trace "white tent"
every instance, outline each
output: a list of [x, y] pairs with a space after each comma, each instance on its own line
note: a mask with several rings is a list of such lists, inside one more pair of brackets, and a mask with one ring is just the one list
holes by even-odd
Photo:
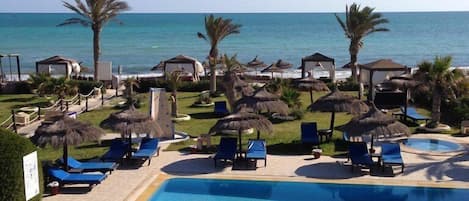
[[314, 69], [318, 69], [325, 70], [329, 72], [329, 77], [333, 83], [335, 80], [335, 60], [320, 53], [317, 52], [313, 54], [302, 58], [302, 64], [300, 68], [301, 68], [302, 72], [302, 78], [305, 78], [307, 72], [313, 72]]
[[193, 81], [199, 81], [200, 79], [199, 74], [201, 74], [204, 70], [202, 65], [197, 59], [187, 56], [183, 55], [179, 55], [175, 57], [165, 61], [164, 62], [163, 72], [166, 73], [170, 73], [177, 70], [189, 73], [192, 78]]
[[36, 73], [42, 73], [50, 75], [62, 75], [68, 77], [73, 73], [77, 74], [79, 73], [81, 69], [79, 63], [75, 60], [56, 55], [46, 59], [36, 62]]

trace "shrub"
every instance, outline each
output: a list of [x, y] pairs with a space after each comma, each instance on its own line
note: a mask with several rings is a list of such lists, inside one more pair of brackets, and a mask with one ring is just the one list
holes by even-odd
[[300, 108], [302, 107], [294, 107], [291, 111], [290, 115], [294, 117], [296, 118], [294, 119], [303, 119], [304, 115], [305, 115], [305, 111], [302, 109]]
[[[27, 139], [4, 129], [0, 129], [0, 191], [0, 200], [16, 201], [25, 200], [24, 189], [23, 162], [22, 163], [23, 156], [32, 152], [36, 150], [35, 146]], [[39, 175], [40, 183], [39, 185], [41, 189], [39, 195], [35, 196], [32, 200], [40, 200], [42, 196], [43, 186], [42, 169], [39, 163]]]
[[102, 82], [98, 81], [79, 80], [78, 80], [71, 80], [71, 85], [79, 87], [78, 88], [79, 92], [83, 94], [87, 94], [91, 92], [94, 88], [98, 88], [98, 87], [102, 86]]
[[15, 89], [14, 93], [17, 94], [28, 94], [32, 93], [32, 88], [30, 84], [28, 82], [24, 81], [19, 81], [21, 82], [16, 82], [15, 85]]
[[442, 105], [442, 114], [443, 112], [442, 119], [445, 121], [453, 125], [460, 125], [461, 121], [469, 119], [469, 97], [463, 97], [463, 98], [453, 101], [450, 102]]
[[[346, 81], [340, 81], [336, 83], [337, 86], [339, 90], [344, 91], [358, 91], [359, 89], [359, 84], [358, 82], [354, 82], [351, 78], [347, 78]], [[328, 87], [331, 89], [333, 89], [333, 86], [329, 83], [328, 82]]]
[[284, 102], [290, 107], [294, 107], [301, 106], [301, 102], [300, 98], [301, 94], [295, 89], [288, 87], [284, 87], [282, 90], [282, 94], [280, 98], [283, 102]]
[[[164, 88], [167, 90], [165, 91], [170, 91], [169, 85], [167, 81], [163, 79], [141, 79], [139, 85], [141, 86], [135, 90], [139, 93], [144, 93], [148, 92], [150, 88]], [[197, 82], [182, 81], [179, 85], [178, 87], [178, 91], [183, 92], [200, 92], [205, 90], [209, 90], [209, 81], [207, 80], [201, 80]]]

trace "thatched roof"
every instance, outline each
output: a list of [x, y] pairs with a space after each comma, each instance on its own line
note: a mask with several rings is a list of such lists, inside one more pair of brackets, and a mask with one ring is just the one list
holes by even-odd
[[382, 71], [403, 70], [406, 70], [407, 67], [401, 64], [395, 62], [390, 59], [381, 59], [365, 64], [359, 67], [369, 70]]
[[249, 67], [254, 68], [261, 67], [265, 67], [267, 66], [263, 61], [259, 60], [257, 54], [256, 57], [252, 60], [249, 62], [248, 62], [246, 66]]
[[224, 130], [236, 130], [241, 131], [253, 128], [257, 130], [266, 132], [270, 133], [273, 131], [272, 124], [269, 120], [262, 116], [253, 113], [243, 112], [237, 112], [239, 113], [232, 114], [224, 117], [218, 120], [214, 126], [210, 129], [209, 133], [213, 133], [220, 132]]
[[419, 83], [418, 81], [414, 80], [412, 74], [402, 74], [400, 75], [391, 77], [389, 81], [394, 87], [401, 88], [412, 88], [418, 85]]
[[367, 135], [382, 136], [389, 137], [396, 134], [404, 134], [409, 135], [410, 131], [408, 127], [390, 116], [385, 114], [380, 111], [373, 105], [368, 112], [359, 116], [352, 118], [352, 120], [343, 126], [344, 131], [351, 136], [363, 135]]
[[[351, 68], [352, 64], [350, 62], [345, 64], [340, 68]], [[358, 66], [359, 68], [363, 66], [362, 64], [357, 64], [357, 68]]]
[[150, 116], [142, 113], [137, 110], [132, 105], [128, 109], [115, 113], [113, 113], [105, 120], [101, 123], [101, 127], [105, 128], [109, 128], [113, 130], [118, 131], [124, 134], [126, 134], [128, 130], [138, 133], [145, 133], [149, 134], [153, 136], [157, 136], [162, 135], [163, 132], [160, 126], [156, 121], [152, 120]]
[[284, 61], [281, 59], [280, 59], [275, 63], [275, 67], [276, 66], [279, 68], [283, 69], [287, 69], [292, 67], [292, 64]]
[[51, 123], [44, 123], [35, 131], [35, 135], [31, 138], [33, 142], [40, 146], [44, 146], [47, 144], [51, 144], [55, 148], [62, 146], [66, 143], [68, 145], [78, 145], [84, 142], [89, 141], [99, 140], [102, 135], [105, 134], [103, 130], [92, 126], [91, 124], [82, 122], [75, 119], [70, 118], [62, 113], [58, 114], [54, 114], [52, 120], [56, 120]]
[[197, 61], [197, 59], [195, 59], [195, 58], [183, 55], [177, 55], [177, 56], [172, 58], [165, 61], [163, 62], [166, 63], [193, 63]]
[[315, 79], [314, 77], [310, 76], [308, 77], [307, 77], [297, 80], [298, 86], [300, 89], [304, 89], [316, 91], [330, 91], [326, 84], [323, 81]]
[[360, 113], [368, 111], [368, 107], [365, 103], [350, 95], [342, 93], [338, 89], [320, 98], [307, 108], [312, 111], [331, 112], [341, 112]]
[[236, 111], [241, 111], [239, 110], [245, 109], [249, 110], [253, 112], [260, 112], [265, 111], [273, 113], [279, 113], [287, 116], [289, 109], [287, 104], [280, 100], [280, 99], [277, 95], [267, 92], [264, 88], [260, 88], [251, 96], [245, 96], [238, 100], [235, 104]]
[[279, 67], [275, 65], [277, 64], [272, 63], [274, 64], [272, 64], [268, 67], [262, 70], [261, 73], [267, 73], [265, 72], [276, 73], [283, 73], [284, 71], [285, 70]]
[[313, 61], [322, 62], [320, 61], [334, 62], [334, 59], [326, 56], [320, 53], [317, 52], [313, 54], [309, 56], [307, 56], [302, 58], [303, 61]]

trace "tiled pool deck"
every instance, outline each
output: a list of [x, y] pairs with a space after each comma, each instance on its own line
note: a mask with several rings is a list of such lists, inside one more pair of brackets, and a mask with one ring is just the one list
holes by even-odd
[[[88, 192], [86, 187], [74, 186], [69, 186], [62, 190], [62, 194], [46, 197], [45, 201], [62, 200], [66, 201], [83, 200], [146, 200], [152, 193], [166, 178], [184, 176], [214, 178], [249, 179], [262, 180], [282, 180], [308, 182], [351, 183], [390, 185], [401, 185], [464, 188], [469, 188], [469, 157], [468, 153], [469, 147], [469, 137], [459, 137], [443, 136], [448, 140], [456, 141], [465, 146], [465, 152], [457, 155], [440, 155], [418, 154], [406, 152], [402, 153], [406, 166], [404, 173], [393, 176], [389, 167], [383, 173], [380, 168], [373, 168], [370, 175], [367, 169], [361, 172], [357, 168], [352, 173], [349, 165], [345, 164], [346, 158], [335, 158], [323, 156], [318, 159], [312, 159], [312, 155], [289, 156], [269, 155], [267, 167], [263, 167], [263, 162], [259, 161], [257, 170], [233, 170], [231, 165], [224, 167], [220, 166], [214, 169], [213, 161], [207, 154], [187, 154], [174, 151], [168, 152], [162, 151], [159, 156], [154, 158], [150, 167], [146, 163], [138, 169], [123, 167], [112, 173], [105, 181]], [[425, 136], [441, 138], [441, 135], [425, 134]], [[397, 173], [401, 170], [397, 167], [393, 170]]]

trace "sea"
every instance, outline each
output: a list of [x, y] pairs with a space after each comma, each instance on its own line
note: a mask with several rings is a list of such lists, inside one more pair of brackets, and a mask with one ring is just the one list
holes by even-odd
[[[240, 34], [228, 36], [219, 44], [219, 52], [237, 56], [241, 62], [248, 62], [256, 56], [268, 64], [280, 59], [292, 63], [295, 68], [300, 66], [302, 57], [318, 52], [335, 59], [336, 67], [340, 68], [349, 61], [348, 42], [333, 13], [224, 13], [214, 15], [232, 19], [234, 23], [242, 25]], [[117, 16], [120, 23], [110, 22], [103, 29], [101, 40], [101, 61], [111, 61], [115, 72], [120, 64], [125, 74], [150, 74], [150, 69], [161, 61], [182, 54], [194, 57], [202, 61], [207, 57], [209, 46], [207, 42], [197, 37], [197, 32], [204, 32], [204, 17], [208, 14], [189, 14], [185, 13], [169, 14], [146, 14], [127, 13]], [[415, 66], [423, 60], [432, 60], [436, 56], [452, 55], [453, 59], [452, 66], [469, 66], [469, 12], [408, 12], [404, 13], [382, 13], [391, 22], [382, 26], [391, 30], [387, 32], [377, 32], [364, 38], [364, 45], [359, 54], [359, 63], [365, 63], [384, 58], [388, 58], [408, 66]], [[92, 32], [90, 28], [79, 25], [57, 26], [65, 20], [77, 16], [72, 13], [0, 13], [0, 54], [20, 54], [22, 73], [34, 72], [35, 62], [57, 54], [81, 61], [86, 66], [92, 66]], [[10, 65], [9, 57], [4, 57], [1, 62], [8, 73]], [[15, 64], [12, 60], [12, 71], [15, 71]], [[344, 17], [343, 12], [340, 17]]]

